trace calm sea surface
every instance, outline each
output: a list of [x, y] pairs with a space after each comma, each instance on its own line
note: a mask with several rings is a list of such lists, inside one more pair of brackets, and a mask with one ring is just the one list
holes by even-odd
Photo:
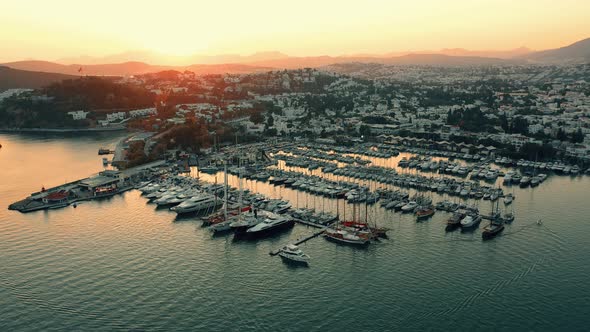
[[[313, 231], [298, 224], [289, 233], [256, 242], [233, 242], [231, 235], [215, 238], [195, 220], [175, 220], [175, 214], [148, 204], [137, 190], [107, 200], [82, 203], [78, 207], [24, 214], [6, 209], [9, 204], [41, 189], [88, 176], [103, 169], [98, 147], [113, 145], [119, 138], [110, 136], [33, 136], [0, 134], [0, 306], [0, 331], [85, 330], [301, 331], [471, 330], [586, 330], [590, 323], [590, 177], [551, 176], [536, 189], [504, 188], [505, 192], [514, 192], [516, 221], [494, 240], [481, 242], [481, 233], [444, 232], [447, 213], [439, 212], [429, 221], [416, 223], [412, 216], [385, 211], [377, 205], [366, 212], [370, 219], [391, 228], [390, 239], [363, 249], [340, 246], [320, 238], [310, 240], [301, 248], [313, 258], [308, 268], [289, 266], [267, 252]], [[295, 205], [336, 211], [336, 201], [312, 196], [292, 190], [246, 180], [245, 187], [272, 197], [289, 199]], [[379, 165], [396, 165], [393, 160], [374, 160]], [[480, 210], [489, 211], [489, 203], [481, 201]], [[230, 177], [232, 184], [237, 187], [237, 179]], [[435, 202], [443, 197], [434, 194]]]

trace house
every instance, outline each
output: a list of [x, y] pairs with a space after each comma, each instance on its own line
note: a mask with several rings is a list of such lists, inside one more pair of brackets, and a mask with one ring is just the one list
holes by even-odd
[[72, 111], [67, 113], [67, 114], [72, 116], [73, 120], [81, 120], [86, 119], [87, 114], [89, 114], [89, 112], [81, 110], [77, 110], [79, 111]]
[[140, 109], [129, 111], [129, 116], [133, 118], [140, 117], [148, 116], [149, 115], [153, 115], [157, 114], [157, 112], [156, 108], [153, 107], [151, 108]]
[[113, 112], [115, 113], [110, 113], [106, 115], [106, 120], [109, 122], [120, 121], [125, 119], [126, 117], [126, 112]]

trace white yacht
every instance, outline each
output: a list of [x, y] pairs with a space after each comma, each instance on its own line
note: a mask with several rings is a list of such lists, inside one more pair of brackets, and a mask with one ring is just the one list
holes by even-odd
[[481, 222], [482, 218], [479, 214], [469, 214], [463, 218], [460, 223], [461, 228], [466, 229], [470, 228], [475, 227]]
[[406, 213], [411, 212], [412, 212], [418, 207], [418, 203], [414, 201], [411, 201], [409, 202], [401, 208], [402, 212]]
[[218, 199], [213, 195], [204, 193], [199, 195], [195, 196], [184, 201], [178, 205], [171, 208], [170, 210], [175, 212], [178, 214], [194, 212], [202, 210], [207, 209], [213, 208], [222, 204], [222, 200]]
[[279, 250], [279, 255], [280, 257], [290, 261], [307, 264], [310, 259], [310, 257], [304, 253], [303, 252], [298, 246], [291, 244], [289, 244]]
[[269, 212], [263, 221], [252, 227], [246, 230], [246, 234], [253, 237], [267, 235], [279, 230], [291, 227], [294, 225], [294, 221], [290, 218], [284, 216]]
[[520, 181], [519, 183], [521, 187], [526, 187], [530, 185], [531, 179], [529, 176], [523, 176]]

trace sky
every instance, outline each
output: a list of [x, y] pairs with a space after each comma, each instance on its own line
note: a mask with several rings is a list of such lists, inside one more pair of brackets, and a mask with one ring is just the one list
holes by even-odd
[[511, 49], [524, 46], [537, 50], [560, 47], [590, 37], [590, 0], [313, 0], [282, 1], [278, 0], [168, 0], [164, 1], [134, 0], [1, 0], [0, 5], [0, 62], [28, 59], [52, 60], [83, 55], [102, 56], [136, 50], [145, 50], [169, 55], [184, 56], [194, 54], [250, 54], [263, 51], [279, 51], [293, 56], [344, 55], [368, 53], [379, 54], [391, 52], [433, 50], [445, 48], [462, 48], [474, 50]]

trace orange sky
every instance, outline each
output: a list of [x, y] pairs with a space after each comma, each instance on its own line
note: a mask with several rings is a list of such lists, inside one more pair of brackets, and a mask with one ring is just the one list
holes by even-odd
[[148, 50], [171, 55], [236, 53], [241, 54], [275, 50], [291, 55], [336, 55], [362, 53], [382, 53], [411, 50], [432, 50], [460, 47], [474, 50], [509, 49], [524, 46], [534, 49], [543, 49], [559, 47], [590, 36], [590, 1], [584, 0], [384, 0], [300, 0], [294, 1], [260, 0], [193, 0], [142, 1], [132, 0], [104, 0], [98, 1], [76, 0], [7, 0], [2, 3], [0, 13], [0, 61], [12, 61], [30, 58], [52, 60], [64, 57], [84, 55], [101, 56], [133, 50]]

